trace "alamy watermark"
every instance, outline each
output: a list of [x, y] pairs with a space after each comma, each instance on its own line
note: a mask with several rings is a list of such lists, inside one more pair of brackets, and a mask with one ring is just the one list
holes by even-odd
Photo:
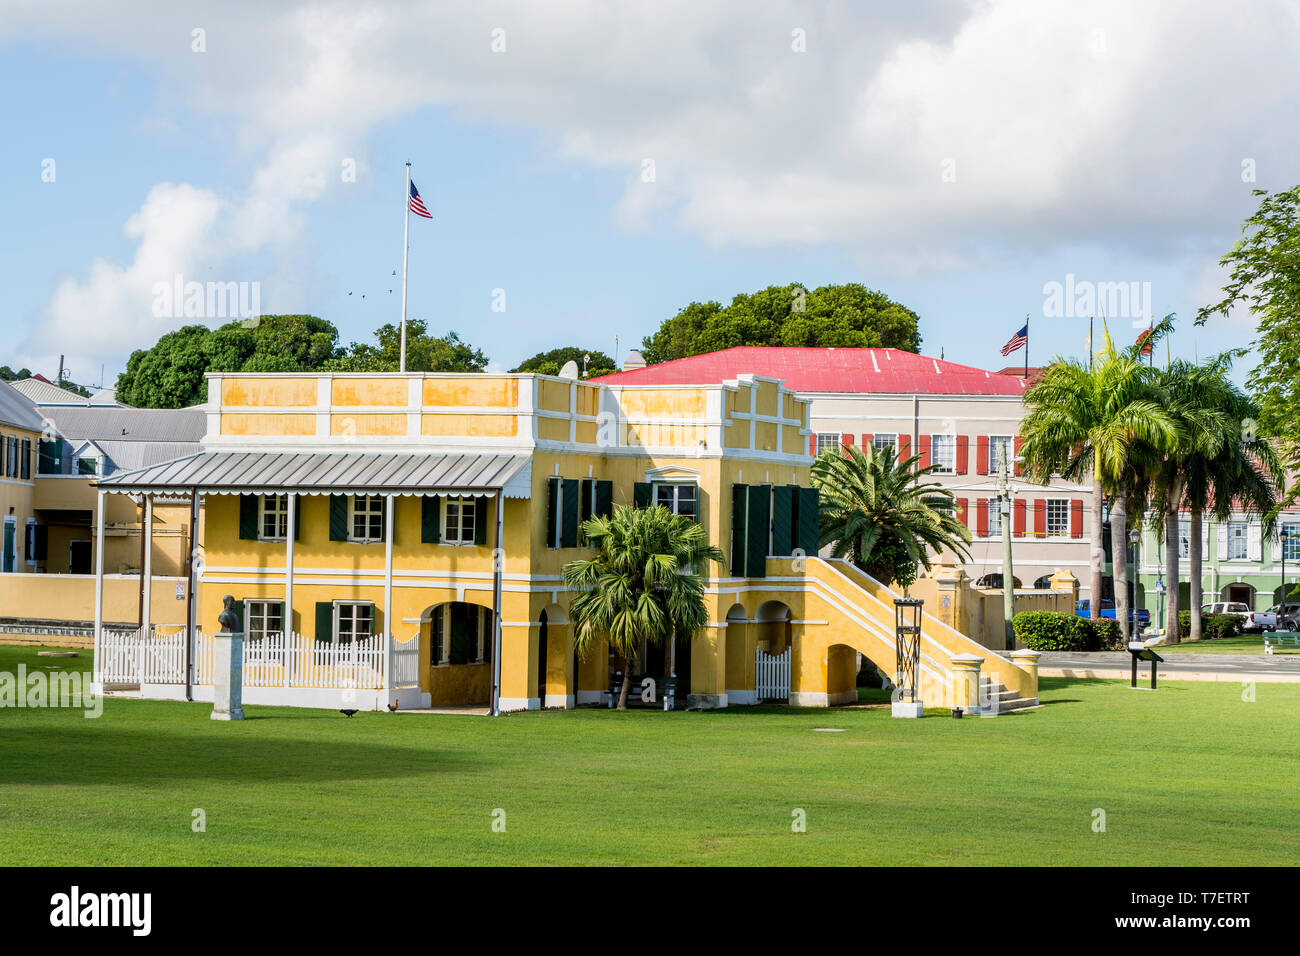
[[152, 314], [159, 318], [196, 318], [200, 319], [225, 318], [255, 319], [261, 317], [260, 296], [260, 282], [213, 282], [186, 281], [181, 273], [177, 273], [171, 281], [159, 281], [152, 286]]
[[82, 708], [86, 718], [99, 718], [103, 712], [103, 698], [94, 690], [90, 674], [79, 672], [47, 672], [39, 670], [28, 673], [25, 663], [19, 665], [16, 673], [0, 671], [0, 708]]
[[1074, 273], [1068, 273], [1064, 282], [1050, 281], [1043, 285], [1044, 304], [1043, 315], [1048, 318], [1087, 318], [1092, 316], [1133, 320], [1148, 325], [1153, 318], [1151, 283], [1135, 281], [1107, 282], [1094, 282], [1087, 280], [1076, 280]]

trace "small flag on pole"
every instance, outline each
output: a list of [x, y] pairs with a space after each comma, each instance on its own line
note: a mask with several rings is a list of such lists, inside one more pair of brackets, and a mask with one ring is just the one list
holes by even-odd
[[1140, 351], [1140, 355], [1148, 355], [1152, 354], [1152, 345], [1150, 340], [1153, 330], [1150, 326], [1148, 329], [1142, 331], [1138, 336], [1136, 341], [1141, 346]]
[[410, 190], [409, 205], [410, 211], [424, 218], [432, 218], [431, 214], [427, 210], [413, 181], [410, 184]]
[[1025, 324], [1001, 349], [1001, 355], [1006, 356], [1026, 346], [1028, 339], [1028, 324]]

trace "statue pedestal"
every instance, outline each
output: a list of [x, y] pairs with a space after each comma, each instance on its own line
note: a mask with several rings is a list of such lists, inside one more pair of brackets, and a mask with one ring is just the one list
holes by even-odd
[[214, 635], [213, 659], [214, 705], [210, 718], [214, 720], [243, 720], [242, 701], [242, 672], [244, 633], [220, 631]]

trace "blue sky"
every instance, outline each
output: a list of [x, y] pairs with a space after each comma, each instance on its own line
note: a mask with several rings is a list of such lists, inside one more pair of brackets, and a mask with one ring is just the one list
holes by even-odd
[[[344, 341], [361, 340], [400, 314], [402, 188], [406, 159], [435, 220], [411, 219], [410, 313], [439, 331], [454, 329], [506, 369], [534, 352], [571, 343], [623, 354], [684, 305], [777, 284], [857, 281], [882, 290], [920, 313], [924, 353], [991, 369], [1006, 364], [997, 349], [1031, 314], [1031, 360], [1083, 352], [1088, 319], [1043, 316], [1046, 281], [1150, 282], [1155, 315], [1180, 315], [1172, 353], [1192, 357], [1250, 341], [1248, 317], [1194, 329], [1190, 318], [1219, 285], [1214, 265], [1253, 206], [1251, 187], [1286, 188], [1295, 182], [1293, 132], [1277, 133], [1271, 104], [1215, 100], [1183, 72], [1146, 76], [1138, 65], [1161, 46], [1190, 65], [1205, 37], [1162, 32], [1173, 7], [1134, 24], [1120, 5], [1099, 4], [1111, 47], [1080, 30], [1093, 20], [1047, 23], [1070, 41], [1124, 52], [1095, 89], [1076, 93], [1088, 73], [1063, 71], [1059, 85], [1015, 82], [1016, 104], [978, 50], [1012, 48], [1034, 7], [1006, 2], [989, 13], [959, 3], [889, 29], [834, 4], [757, 23], [742, 4], [695, 21], [646, 22], [647, 12], [607, 13], [601, 46], [566, 41], [592, 26], [581, 16], [568, 26], [497, 5], [517, 50], [508, 81], [492, 71], [506, 58], [462, 54], [463, 45], [407, 49], [410, 18], [353, 25], [336, 4], [325, 28], [309, 3], [301, 22], [221, 19], [220, 8], [162, 25], [132, 4], [113, 22], [16, 15], [0, 33], [6, 148], [0, 152], [0, 210], [9, 226], [0, 242], [11, 364], [52, 374], [62, 352], [76, 381], [97, 385], [179, 320], [153, 320], [144, 289], [179, 268], [189, 280], [260, 281], [262, 312], [310, 312], [336, 323]], [[427, 12], [442, 33], [449, 23], [487, 48], [490, 22], [466, 6]], [[1220, 56], [1252, 58], [1258, 71], [1292, 51], [1246, 36], [1221, 44]], [[659, 30], [704, 60], [666, 78]], [[262, 46], [301, 33], [304, 51], [267, 66]], [[817, 38], [854, 30], [873, 38], [866, 53], [844, 39], [819, 53]], [[809, 59], [791, 53], [788, 23], [809, 22]], [[190, 22], [212, 22], [203, 54], [188, 50]], [[1242, 182], [1238, 156], [1258, 162], [1258, 182]], [[641, 182], [642, 156], [656, 157], [657, 182]], [[956, 182], [940, 176], [947, 146], [955, 153]], [[1131, 320], [1111, 322], [1117, 340], [1133, 340]], [[738, 54], [718, 53], [717, 38], [737, 35]], [[338, 169], [355, 158], [357, 181], [344, 183]], [[44, 159], [56, 160], [56, 182], [41, 181]], [[506, 292], [505, 314], [490, 309], [496, 288]], [[1165, 128], [1172, 106], [1187, 122]], [[955, 103], [984, 82], [987, 95]]]

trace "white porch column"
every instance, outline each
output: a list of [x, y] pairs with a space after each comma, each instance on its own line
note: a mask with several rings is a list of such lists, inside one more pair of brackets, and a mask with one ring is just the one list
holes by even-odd
[[143, 633], [147, 635], [151, 633], [152, 551], [153, 495], [146, 493], [144, 497], [143, 525], [144, 555], [143, 567], [141, 571], [143, 578], [143, 611], [141, 623]]
[[286, 542], [284, 600], [284, 619], [282, 623], [282, 631], [286, 647], [288, 647], [293, 633], [293, 597], [294, 551], [296, 532], [296, 511], [298, 495], [292, 492], [287, 494], [287, 505], [288, 509]]
[[386, 496], [385, 519], [385, 570], [383, 624], [384, 655], [383, 690], [388, 691], [392, 685], [391, 665], [392, 667], [392, 632], [391, 628], [393, 561], [394, 516], [396, 496], [391, 493]]
[[96, 659], [95, 666], [99, 668], [102, 639], [103, 615], [103, 563], [106, 492], [101, 488], [97, 493], [96, 526], [95, 586], [94, 595], [94, 638]]

